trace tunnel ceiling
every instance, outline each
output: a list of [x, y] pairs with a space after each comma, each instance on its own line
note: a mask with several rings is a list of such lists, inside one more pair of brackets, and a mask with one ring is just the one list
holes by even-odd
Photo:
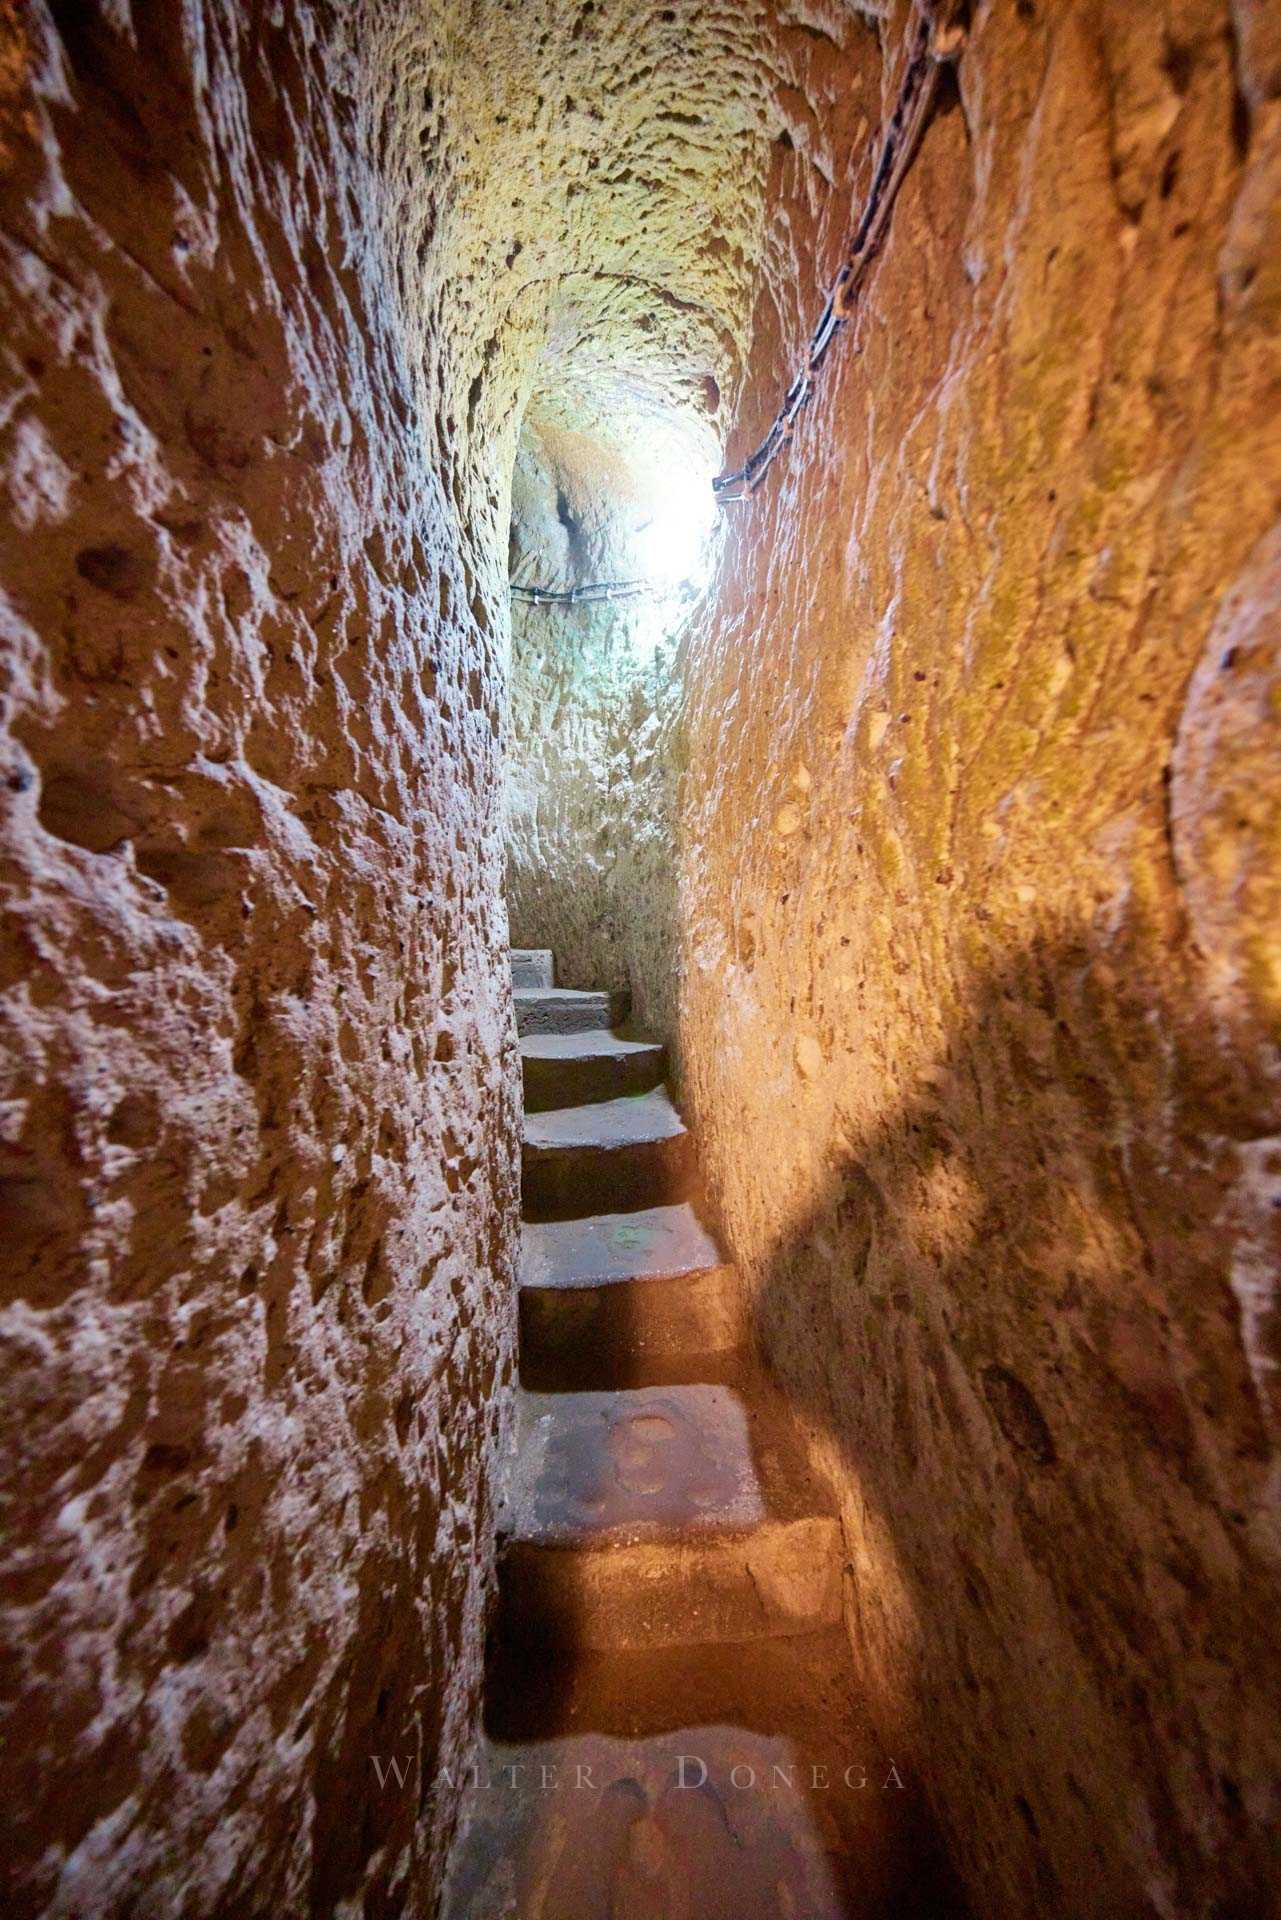
[[[536, 461], [550, 442], [561, 474], [581, 459], [583, 489], [598, 492], [603, 474], [623, 475], [629, 463], [677, 460], [689, 448], [709, 470], [715, 463], [743, 368], [758, 260], [769, 143], [780, 123], [766, 49], [778, 47], [779, 14], [761, 5], [636, 6], [624, 0], [586, 0], [579, 7], [480, 4], [464, 10], [432, 57], [434, 71], [448, 73], [449, 99], [427, 92], [415, 112], [422, 149], [444, 147], [447, 157], [415, 268], [433, 300], [450, 302], [442, 317], [498, 408], [497, 431], [528, 427], [527, 454]], [[805, 29], [822, 33], [825, 9], [808, 7]]]

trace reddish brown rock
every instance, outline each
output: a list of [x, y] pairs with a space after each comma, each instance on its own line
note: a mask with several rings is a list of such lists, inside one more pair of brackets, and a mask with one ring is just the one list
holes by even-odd
[[[4, 120], [2, 197], [5, 1014], [4, 1146], [5, 1550], [7, 1912], [324, 1913], [362, 1896], [381, 1912], [421, 1902], [455, 1814], [432, 1781], [471, 1744], [491, 1552], [490, 1477], [514, 1330], [515, 1056], [495, 827], [502, 576], [464, 525], [488, 482], [477, 451], [461, 441], [457, 505], [423, 464], [420, 386], [449, 411], [473, 374], [445, 351], [427, 373], [401, 319], [394, 260], [371, 236], [396, 214], [389, 159], [375, 164], [367, 134], [374, 71], [398, 83], [391, 47], [372, 10], [364, 72], [327, 9], [68, 5], [4, 15], [6, 90], [22, 65], [21, 111]], [[372, 1760], [395, 1754], [411, 1787], [381, 1791]]]
[[767, 492], [733, 511], [702, 612], [518, 613], [509, 672], [506, 573], [574, 581], [627, 570], [663, 473], [753, 445], [796, 366], [896, 88], [908, 4], [449, 5], [50, 0], [0, 11], [0, 619], [3, 623], [5, 1642], [12, 1662], [2, 1764], [18, 1914], [431, 1912], [473, 1738], [515, 1315], [517, 1053], [502, 882], [517, 942], [554, 948], [575, 986], [629, 992], [678, 1065], [749, 1320], [840, 1499], [850, 1663], [883, 1743], [922, 1780], [983, 1915], [1265, 1915], [1276, 1911], [1278, 1404], [1277, 512], [1281, 493], [1281, 45], [1267, 0], [983, 0], [858, 313]]
[[[847, 1624], [884, 1733], [909, 1741], [984, 1916], [1277, 1912], [1277, 1408], [1278, 726], [1276, 517], [1281, 490], [1276, 74], [1267, 8], [1010, 4], [977, 7], [958, 87], [929, 132], [861, 310], [771, 487], [735, 514], [713, 605], [691, 643], [678, 926], [682, 1082], [759, 1335], [839, 1486], [854, 1572]], [[894, 88], [906, 9], [895, 5], [875, 33], [848, 15], [830, 41], [784, 42], [793, 113], [771, 179], [764, 288], [732, 452], [748, 449], [774, 409], [867, 178], [866, 139]]]
[[[430, 1910], [458, 1798], [448, 1781], [473, 1734], [492, 1540], [490, 1481], [514, 1339], [518, 1060], [507, 971], [499, 778], [507, 700], [507, 502], [521, 418], [591, 428], [623, 391], [661, 409], [694, 395], [710, 459], [709, 395], [731, 379], [754, 268], [746, 242], [762, 184], [758, 20], [730, 9], [636, 17], [623, 0], [571, 9], [297, 0], [273, 8], [52, 0], [0, 11], [4, 778], [6, 1638], [14, 1656], [3, 1760], [18, 1911], [224, 1914]], [[380, 1755], [405, 1773], [380, 1785]]]

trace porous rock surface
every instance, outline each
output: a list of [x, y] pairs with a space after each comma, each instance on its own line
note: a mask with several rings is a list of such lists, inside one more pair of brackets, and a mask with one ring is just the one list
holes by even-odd
[[[995, 0], [976, 8], [969, 50], [904, 193], [860, 315], [769, 488], [734, 516], [712, 610], [689, 642], [679, 854], [679, 1046], [685, 1091], [759, 1335], [839, 1486], [850, 1558], [847, 1622], [883, 1730], [912, 1749], [985, 1920], [1278, 1912], [1278, 1202], [1281, 1197], [1280, 759], [1281, 39], [1272, 7]], [[868, 175], [866, 140], [896, 86], [905, 9], [897, 4], [792, 43], [794, 110], [771, 177], [762, 292], [732, 455], [758, 439], [796, 360]]]
[[[518, 425], [531, 403], [551, 430], [599, 413], [619, 377], [647, 409], [698, 404], [736, 372], [726, 311], [746, 315], [752, 264], [739, 238], [715, 242], [716, 194], [759, 200], [765, 161], [744, 76], [759, 10], [709, 4], [691, 23], [662, 8], [370, 0], [359, 6], [46, 0], [0, 13], [0, 271], [3, 293], [5, 1078], [5, 1641], [12, 1657], [3, 1753], [12, 1913], [430, 1913], [475, 1719], [492, 1552], [491, 1480], [511, 1369], [518, 1087], [501, 886], [508, 501]], [[699, 107], [717, 88], [747, 103], [712, 139]]]
[[984, 1915], [1266, 1913], [1275, 1910], [1277, 1060], [1278, 90], [1276, 12], [1262, 0], [984, 0], [949, 108], [931, 129], [861, 315], [771, 492], [736, 514], [708, 613], [647, 649], [626, 614], [517, 615], [510, 822], [501, 818], [509, 560], [579, 578], [627, 557], [641, 443], [704, 448], [732, 417], [740, 453], [768, 420], [835, 263], [896, 78], [906, 5], [365, 0], [359, 7], [45, 1], [0, 13], [5, 944], [5, 1639], [13, 1673], [3, 1759], [17, 1913], [430, 1913], [474, 1717], [513, 1307], [515, 1061], [500, 884], [509, 873], [516, 944], [557, 947], [567, 983], [632, 986], [673, 1039], [755, 1328], [841, 1493], [853, 1651], [883, 1731], [926, 1781]]
[[[374, 13], [359, 60], [325, 10], [66, 6], [7, 16], [3, 150], [6, 1028], [5, 1211], [6, 1642], [12, 1652], [4, 1757], [12, 1913], [324, 1912], [362, 1891], [387, 1911], [444, 1845], [454, 1810], [436, 1777], [470, 1742], [489, 1567], [490, 1472], [511, 1346], [514, 1067], [495, 805], [503, 667], [496, 612], [502, 579], [466, 523], [490, 476], [463, 429], [435, 471], [423, 453], [422, 405], [453, 414], [472, 370], [403, 304], [388, 228], [398, 215], [394, 161], [417, 149], [417, 127], [388, 108], [377, 153], [375, 83], [405, 89], [413, 62]], [[373, 1755], [405, 1768], [406, 1791], [379, 1789]]]
[[[564, 852], [526, 894], [525, 938], [564, 946], [580, 979], [641, 980], [648, 1021], [671, 1043], [756, 1333], [840, 1492], [850, 1569], [845, 1606], [854, 1660], [885, 1737], [912, 1754], [984, 1917], [1277, 1913], [1277, 1684], [1281, 955], [1278, 951], [1281, 476], [1281, 35], [1269, 6], [993, 0], [974, 9], [969, 47], [900, 202], [887, 250], [791, 449], [756, 502], [734, 507], [710, 599], [627, 727], [625, 689], [579, 676], [579, 704], [552, 705], [565, 742], [529, 748], [543, 839]], [[746, 384], [728, 395], [734, 462], [760, 438], [795, 368], [869, 176], [870, 145], [897, 88], [908, 9], [896, 3], [775, 19], [765, 68], [774, 150]], [[543, 646], [544, 682], [590, 652], [576, 614]]]

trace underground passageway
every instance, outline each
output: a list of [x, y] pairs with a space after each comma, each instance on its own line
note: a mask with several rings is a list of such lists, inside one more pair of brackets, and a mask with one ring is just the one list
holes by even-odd
[[75, 1920], [413, 1916], [415, 1920], [1263, 1920], [1281, 1912], [1277, 1462], [1281, 1187], [1281, 16], [1269, 0], [263, 0], [37, 0], [0, 9], [4, 1011], [1, 1153], [5, 1914]]

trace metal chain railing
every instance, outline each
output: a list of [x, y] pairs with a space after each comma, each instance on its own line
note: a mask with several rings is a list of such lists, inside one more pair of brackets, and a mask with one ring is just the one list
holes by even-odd
[[533, 605], [559, 604], [564, 605], [593, 604], [648, 596], [666, 590], [653, 581], [643, 580], [584, 583], [571, 588], [560, 589], [534, 585], [510, 584], [511, 597]]
[[644, 598], [663, 598], [686, 597], [695, 591], [695, 583], [689, 578], [679, 580], [643, 578], [623, 581], [582, 583], [569, 589], [509, 582], [509, 591], [512, 598], [533, 605], [562, 605], [595, 604]]
[[[868, 273], [886, 238], [895, 201], [917, 152], [934, 106], [942, 70], [959, 59], [967, 36], [957, 16], [957, 0], [918, 0], [919, 14], [910, 39], [907, 63], [892, 113], [886, 123], [865, 204], [842, 261], [828, 289], [802, 365], [788, 389], [766, 435], [740, 467], [717, 476], [711, 483], [718, 503], [727, 504], [750, 499], [792, 437], [833, 344], [852, 315]], [[512, 596], [534, 605], [571, 605], [656, 596], [674, 591], [670, 585], [644, 580], [589, 583], [566, 589], [510, 584]]]
[[793, 434], [800, 414], [808, 404], [833, 342], [850, 318], [868, 272], [885, 239], [894, 203], [920, 144], [934, 104], [942, 68], [960, 58], [965, 38], [964, 28], [952, 18], [953, 8], [924, 0], [911, 40], [907, 65], [892, 114], [887, 122], [864, 208], [841, 265], [832, 282], [812, 334], [804, 363], [796, 374], [765, 437], [740, 467], [716, 477], [712, 483], [718, 501], [726, 503], [750, 499]]

